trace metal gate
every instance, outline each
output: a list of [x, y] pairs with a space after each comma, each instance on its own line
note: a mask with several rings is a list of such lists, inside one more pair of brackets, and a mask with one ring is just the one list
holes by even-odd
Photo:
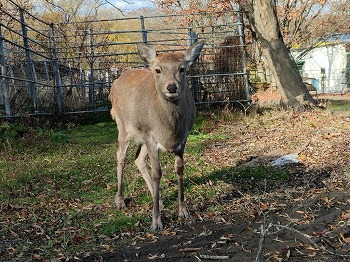
[[229, 102], [250, 103], [250, 92], [245, 64], [245, 50], [243, 30], [239, 12], [225, 12], [132, 17], [58, 24], [46, 22], [20, 8], [12, 2], [12, 8], [2, 11], [3, 17], [0, 24], [0, 62], [1, 66], [0, 105], [0, 117], [8, 117], [26, 114], [38, 114], [71, 113], [91, 111], [109, 111], [108, 93], [112, 83], [122, 72], [131, 67], [142, 67], [143, 65], [137, 54], [136, 43], [147, 42], [161, 52], [185, 50], [189, 45], [202, 40], [207, 42], [197, 63], [193, 64], [188, 75], [188, 80], [196, 104], [204, 104]]

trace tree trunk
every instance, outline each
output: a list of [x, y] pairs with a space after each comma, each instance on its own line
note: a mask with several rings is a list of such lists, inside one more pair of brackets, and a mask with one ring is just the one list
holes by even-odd
[[250, 24], [254, 37], [261, 45], [263, 54], [276, 82], [278, 88], [282, 96], [282, 101], [283, 105], [292, 107], [297, 110], [304, 110], [306, 104], [315, 105], [315, 101], [308, 91], [299, 72], [295, 62], [285, 44], [281, 35], [274, 4], [269, 0], [254, 0], [248, 1], [242, 7], [246, 14]]

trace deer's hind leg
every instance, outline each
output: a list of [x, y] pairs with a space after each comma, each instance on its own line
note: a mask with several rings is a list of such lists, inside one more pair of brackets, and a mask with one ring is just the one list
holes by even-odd
[[128, 135], [125, 129], [119, 125], [118, 130], [118, 140], [117, 161], [117, 168], [118, 186], [118, 190], [115, 196], [115, 203], [117, 207], [121, 209], [125, 207], [125, 204], [123, 196], [123, 187], [122, 182], [124, 174], [124, 170], [125, 164], [126, 154], [129, 144], [129, 140]]
[[139, 170], [147, 185], [152, 196], [152, 198], [154, 194], [153, 189], [152, 180], [147, 168], [146, 159], [148, 151], [147, 150], [147, 146], [144, 144], [140, 144], [136, 156], [135, 163]]

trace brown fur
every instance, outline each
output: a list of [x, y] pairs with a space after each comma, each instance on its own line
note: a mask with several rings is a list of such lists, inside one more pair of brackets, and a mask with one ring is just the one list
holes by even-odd
[[[109, 97], [112, 104], [111, 114], [118, 127], [118, 139], [119, 145], [117, 154], [118, 164], [118, 190], [115, 201], [118, 208], [125, 207], [122, 192], [122, 183], [125, 155], [129, 142], [132, 138], [140, 145], [135, 162], [145, 180], [153, 198], [152, 230], [159, 230], [163, 228], [160, 217], [159, 194], [159, 182], [162, 175], [159, 162], [158, 153], [159, 149], [175, 153], [175, 170], [178, 175], [179, 189], [179, 215], [187, 217], [189, 215], [184, 203], [183, 186], [183, 156], [186, 139], [193, 124], [195, 112], [194, 102], [189, 89], [186, 84], [186, 68], [197, 59], [204, 43], [200, 43], [191, 47], [183, 53], [164, 54], [157, 56], [154, 49], [144, 44], [138, 46], [141, 58], [149, 65], [150, 69], [133, 69], [125, 72], [113, 83]], [[148, 172], [145, 160], [147, 153], [150, 159], [152, 172], [152, 178]]]

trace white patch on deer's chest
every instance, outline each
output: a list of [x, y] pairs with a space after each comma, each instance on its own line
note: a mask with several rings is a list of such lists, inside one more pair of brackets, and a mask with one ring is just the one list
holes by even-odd
[[181, 144], [180, 144], [174, 148], [167, 148], [158, 142], [157, 145], [157, 149], [159, 149], [163, 151], [167, 151], [176, 152], [180, 150], [182, 146]]

